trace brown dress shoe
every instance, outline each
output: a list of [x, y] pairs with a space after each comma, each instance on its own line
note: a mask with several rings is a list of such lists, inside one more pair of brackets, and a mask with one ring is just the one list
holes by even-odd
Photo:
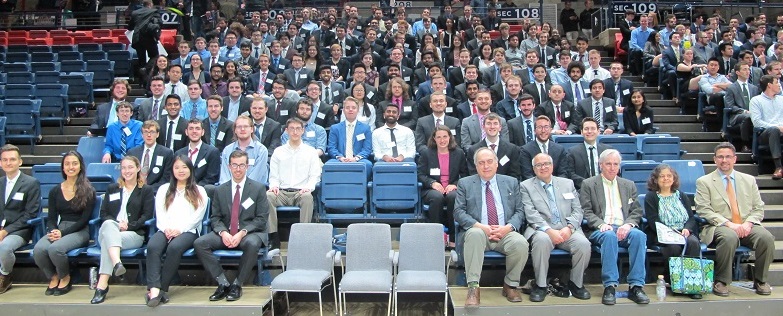
[[465, 303], [465, 307], [478, 307], [480, 304], [480, 289], [477, 287], [469, 287], [468, 290], [467, 297]]
[[772, 179], [775, 180], [779, 180], [783, 178], [783, 168], [777, 168], [772, 175]]
[[754, 281], [754, 287], [756, 291], [757, 294], [762, 295], [771, 295], [771, 288], [769, 284], [765, 282]]
[[729, 296], [729, 291], [726, 285], [722, 282], [716, 281], [713, 286], [713, 293], [716, 295], [725, 297]]
[[514, 302], [514, 303], [523, 301], [520, 294], [515, 287], [512, 287], [504, 283], [502, 293], [503, 296], [506, 297], [509, 302]]
[[0, 294], [4, 293], [10, 288], [12, 284], [11, 280], [10, 275], [0, 275]]

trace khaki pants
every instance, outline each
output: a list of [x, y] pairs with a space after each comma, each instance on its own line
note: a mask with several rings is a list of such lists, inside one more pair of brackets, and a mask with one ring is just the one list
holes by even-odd
[[285, 191], [281, 189], [277, 195], [272, 192], [267, 191], [267, 196], [269, 207], [268, 232], [271, 233], [276, 233], [277, 231], [278, 222], [276, 208], [278, 206], [296, 206], [300, 207], [300, 223], [307, 223], [312, 222], [313, 216], [313, 207], [314, 203], [313, 199], [312, 192], [302, 194], [298, 191], [294, 192]]
[[716, 250], [716, 254], [714, 280], [729, 284], [732, 282], [732, 268], [735, 252], [738, 246], [741, 245], [751, 248], [755, 251], [755, 263], [754, 278], [761, 282], [767, 282], [767, 278], [769, 266], [773, 259], [775, 250], [774, 237], [766, 228], [758, 225], [754, 225], [749, 235], [744, 238], [739, 238], [734, 230], [724, 226], [716, 227], [714, 235], [714, 240], [712, 244]]
[[465, 234], [464, 240], [463, 253], [465, 264], [467, 282], [479, 282], [484, 260], [484, 251], [489, 250], [497, 251], [506, 255], [506, 274], [504, 280], [505, 284], [514, 287], [519, 286], [519, 281], [521, 276], [521, 272], [526, 263], [528, 258], [529, 244], [522, 235], [517, 232], [513, 231], [509, 233], [497, 242], [491, 242], [482, 229], [473, 227], [469, 229]]

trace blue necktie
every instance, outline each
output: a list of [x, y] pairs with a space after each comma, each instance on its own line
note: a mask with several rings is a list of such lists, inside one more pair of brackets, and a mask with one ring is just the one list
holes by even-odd
[[121, 140], [120, 147], [121, 155], [123, 158], [126, 154], [127, 150], [127, 142], [126, 144], [127, 139], [127, 135], [125, 132], [125, 128], [128, 128], [126, 127], [122, 127], [120, 133], [121, 131]]
[[561, 218], [559, 210], [557, 206], [557, 202], [556, 202], [554, 193], [554, 189], [552, 184], [545, 184], [544, 187], [545, 191], [546, 191], [548, 196], [550, 209], [552, 214], [552, 222], [553, 224], [557, 224], [561, 222]]
[[533, 140], [533, 132], [532, 127], [531, 120], [527, 119], [526, 121], [525, 119], [526, 127], [526, 142], [532, 142]]

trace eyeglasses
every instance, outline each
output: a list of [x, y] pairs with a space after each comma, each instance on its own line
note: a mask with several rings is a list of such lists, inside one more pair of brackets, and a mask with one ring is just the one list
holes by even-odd
[[551, 129], [551, 126], [536, 126], [535, 129], [538, 130], [547, 130]]
[[249, 166], [248, 165], [243, 163], [244, 164], [239, 164], [233, 163], [229, 165], [231, 169], [241, 169], [239, 170], [245, 169]]
[[142, 134], [145, 135], [153, 135], [158, 133], [158, 131], [142, 131]]
[[716, 156], [714, 157], [718, 160], [729, 160], [735, 157], [735, 155], [726, 155], [724, 156]]
[[285, 129], [287, 129], [287, 130], [296, 132], [300, 132], [304, 130], [302, 127], [289, 127]]
[[538, 163], [534, 165], [535, 168], [540, 169], [541, 169], [552, 166], [552, 162], [545, 162], [541, 163]]

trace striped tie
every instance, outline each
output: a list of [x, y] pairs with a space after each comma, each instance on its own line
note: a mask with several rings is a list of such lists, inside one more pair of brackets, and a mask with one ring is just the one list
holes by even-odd
[[127, 135], [124, 131], [127, 127], [126, 127], [122, 129], [123, 131], [121, 131], [121, 140], [120, 147], [121, 155], [123, 158], [126, 154], [127, 150]]

